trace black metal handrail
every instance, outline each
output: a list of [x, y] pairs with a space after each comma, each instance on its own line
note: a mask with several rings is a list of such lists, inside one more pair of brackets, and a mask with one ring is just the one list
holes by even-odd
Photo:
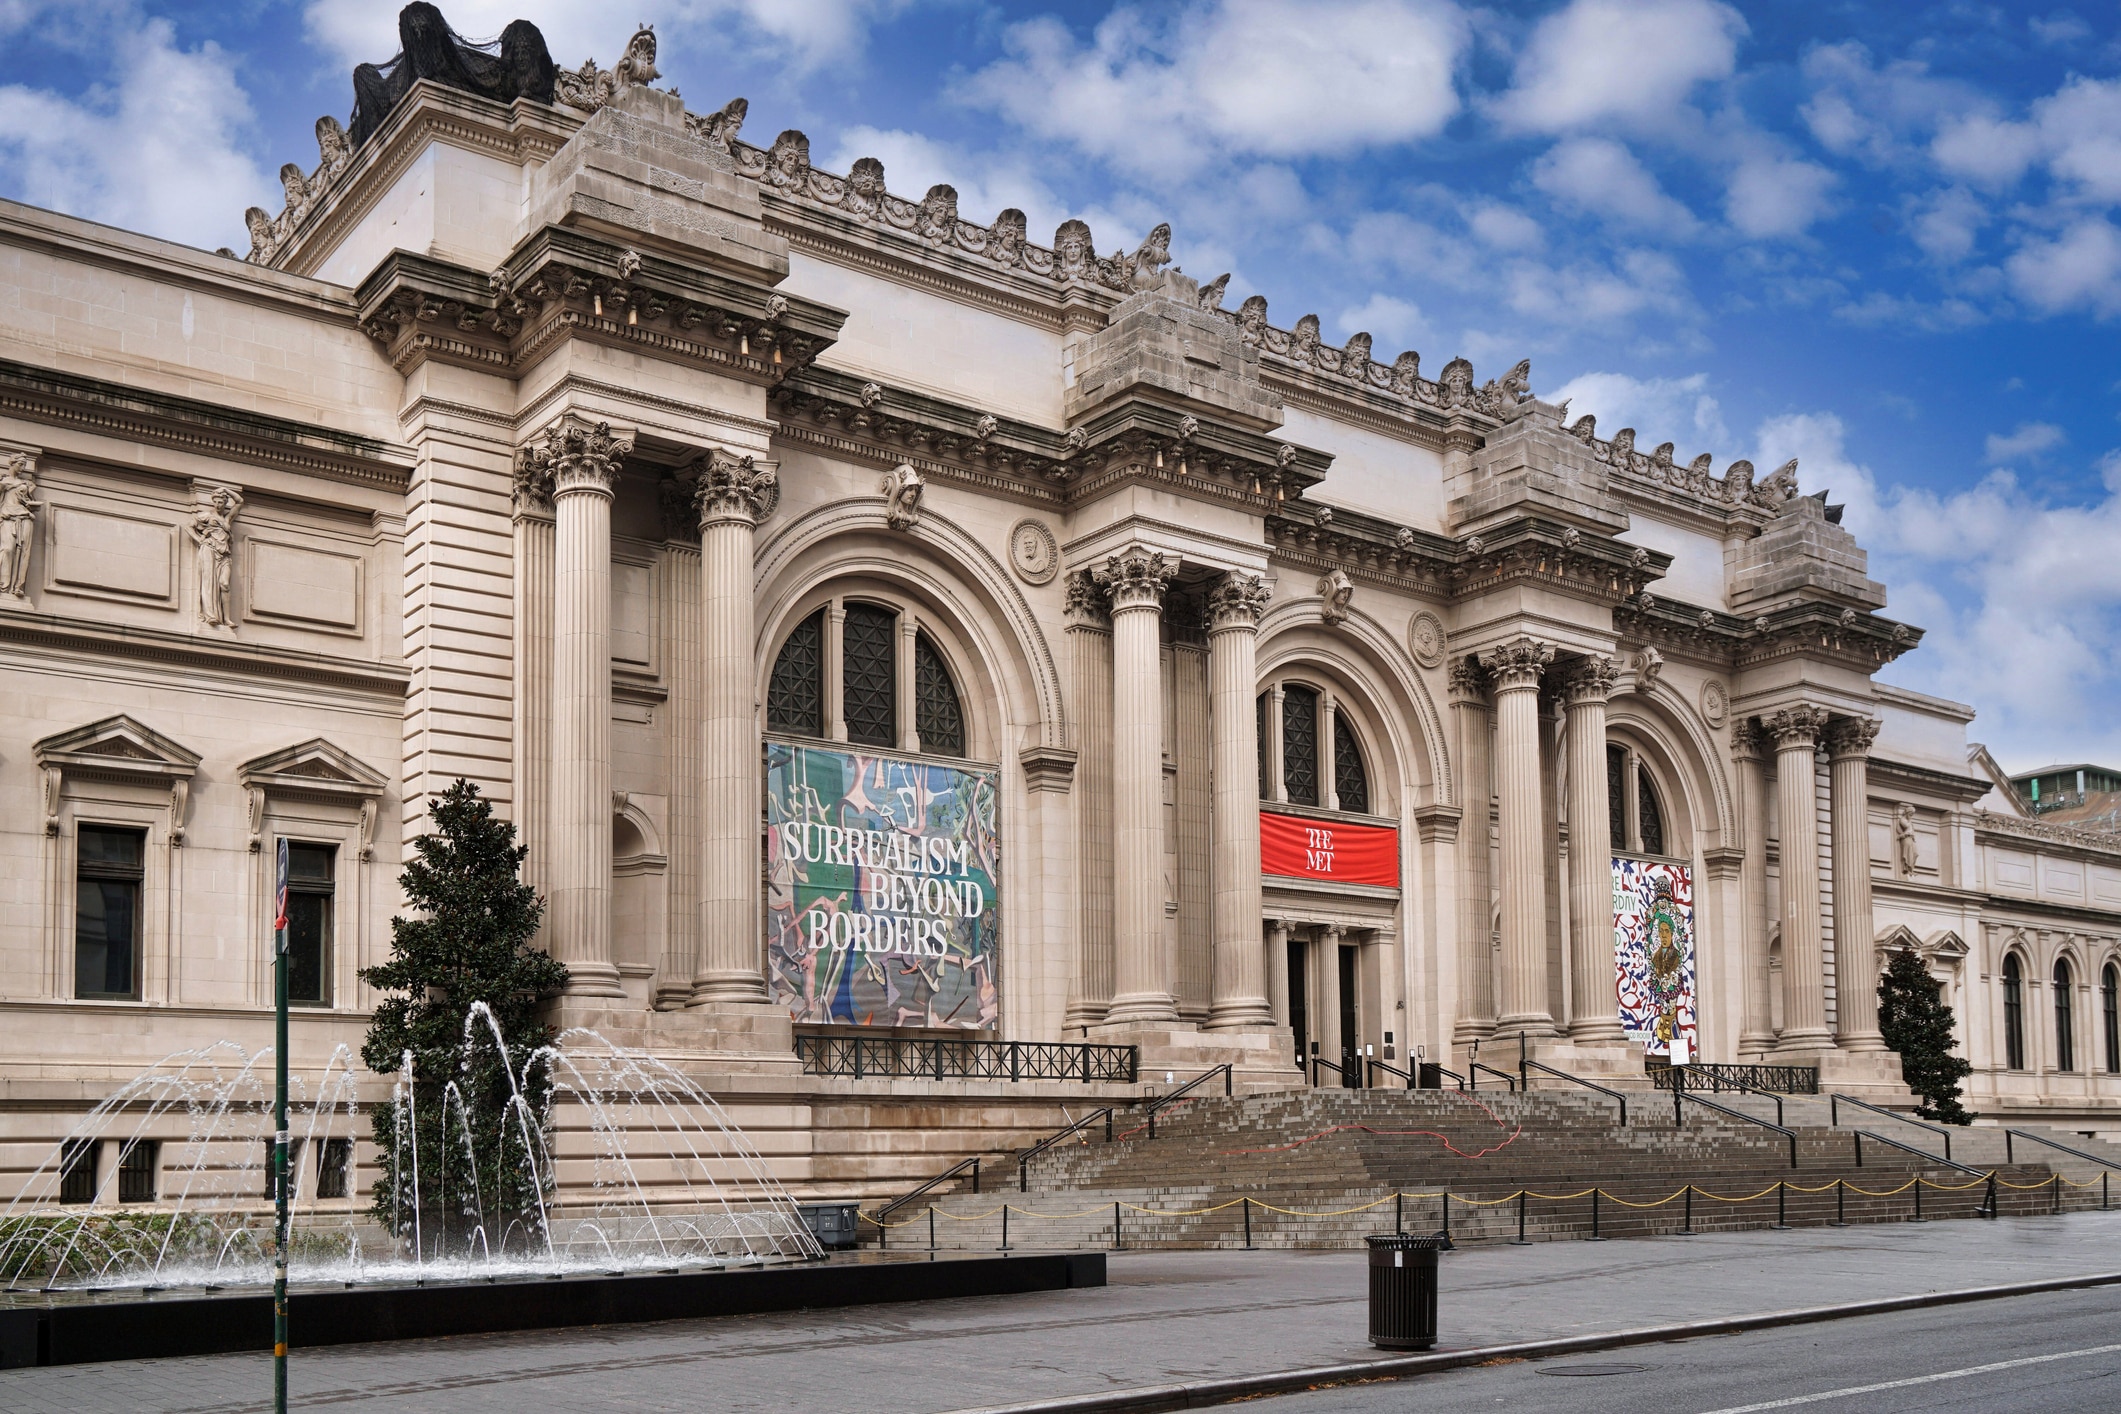
[[1398, 1076], [1405, 1080], [1405, 1089], [1410, 1090], [1417, 1089], [1417, 1078], [1415, 1074], [1395, 1066], [1386, 1061], [1364, 1058], [1366, 1085], [1374, 1087], [1374, 1074], [1380, 1069], [1390, 1074]]
[[2071, 1155], [2095, 1164], [2106, 1171], [2121, 1172], [2121, 1166], [2117, 1166], [2111, 1158], [2103, 1158], [2028, 1132], [2005, 1128], [2006, 1144], [2006, 1161], [2014, 1163], [2012, 1137], [2025, 1139]]
[[1004, 1041], [976, 1038], [932, 1038], [803, 1034], [795, 1037], [795, 1052], [806, 1073], [853, 1078], [920, 1078], [936, 1080], [1043, 1080], [1133, 1084], [1139, 1080], [1139, 1052], [1137, 1046], [1063, 1042]]
[[871, 1219], [880, 1228], [891, 1214], [959, 1175], [969, 1168], [972, 1174], [972, 1192], [977, 1195], [980, 1191], [981, 1156], [973, 1156], [958, 1162], [910, 1192], [878, 1209]]
[[1708, 1079], [1713, 1093], [1725, 1088], [1764, 1093], [1818, 1094], [1818, 1072], [1816, 1067], [1743, 1064], [1701, 1063], [1676, 1068], [1662, 1058], [1646, 1059], [1645, 1066], [1655, 1089], [1669, 1089], [1676, 1083], [1673, 1077], [1681, 1070]]
[[1619, 1108], [1619, 1122], [1623, 1128], [1627, 1125], [1627, 1100], [1623, 1093], [1528, 1058], [1525, 1037], [1520, 1032], [1519, 1078], [1521, 1087], [1528, 1095], [1530, 1087], [1528, 1071], [1533, 1070], [1569, 1081], [1602, 1094], [1617, 1101]]
[[1092, 1112], [1070, 1124], [1018, 1155], [1017, 1160], [1019, 1171], [1019, 1193], [1028, 1193], [1028, 1163], [1054, 1147], [1102, 1119], [1105, 1130], [1105, 1140], [1109, 1145], [1113, 1140], [1113, 1119], [1115, 1107], [1108, 1106]]
[[[1726, 1088], [1767, 1099], [1775, 1106], [1776, 1124], [1782, 1124], [1786, 1121], [1782, 1095], [1774, 1091], [1758, 1089], [1727, 1080], [1712, 1082], [1712, 1090], [1719, 1093]], [[1670, 1083], [1662, 1088], [1685, 1089], [1685, 1072], [1693, 1067], [1665, 1067]]]
[[1980, 1169], [1948, 1158], [1939, 1159], [1936, 1155], [1875, 1132], [1857, 1129], [1851, 1131], [1853, 1137], [1856, 1166], [1863, 1167], [1862, 1146], [1866, 1138], [1923, 1159], [1932, 1164], [1939, 1164], [1962, 1173], [1983, 1177], [1989, 1177], [1993, 1171]]
[[1949, 1130], [1855, 1098], [1837, 1093], [1830, 1095], [1830, 1118], [1832, 1123], [1838, 1127], [1838, 1108], [1843, 1103], [1911, 1125], [1941, 1137], [1944, 1149], [1944, 1159], [1951, 1161], [1951, 1134]]
[[[1466, 1077], [1439, 1063], [1425, 1062], [1417, 1062], [1417, 1069], [1432, 1069], [1440, 1079], [1447, 1076], [1462, 1093], [1469, 1088]], [[1441, 1083], [1435, 1088], [1442, 1089]]]
[[1342, 1062], [1335, 1062], [1320, 1056], [1309, 1057], [1309, 1072], [1310, 1082], [1315, 1088], [1319, 1083], [1319, 1067], [1331, 1068], [1340, 1078], [1340, 1083], [1345, 1089], [1347, 1080], [1347, 1066]]
[[1225, 1062], [1171, 1091], [1148, 1101], [1147, 1106], [1148, 1136], [1153, 1139], [1155, 1135], [1156, 1114], [1164, 1108], [1218, 1075], [1223, 1078], [1226, 1098], [1234, 1092], [1234, 1066]]
[[1503, 1080], [1511, 1093], [1515, 1093], [1517, 1089], [1517, 1077], [1506, 1072], [1477, 1061], [1469, 1062], [1467, 1089], [1476, 1090], [1479, 1073], [1485, 1072]]
[[1673, 1089], [1675, 1128], [1683, 1124], [1682, 1101], [1703, 1105], [1722, 1114], [1780, 1133], [1787, 1140], [1791, 1168], [1797, 1168], [1797, 1147], [1798, 1137], [1795, 1131], [1777, 1123], [1765, 1120], [1682, 1089]]

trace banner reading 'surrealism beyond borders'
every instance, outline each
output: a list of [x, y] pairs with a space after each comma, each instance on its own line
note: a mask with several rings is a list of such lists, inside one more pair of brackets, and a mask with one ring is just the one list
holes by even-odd
[[766, 749], [767, 946], [773, 995], [796, 1022], [982, 1029], [998, 1025], [999, 849], [996, 775], [924, 762], [769, 742]]

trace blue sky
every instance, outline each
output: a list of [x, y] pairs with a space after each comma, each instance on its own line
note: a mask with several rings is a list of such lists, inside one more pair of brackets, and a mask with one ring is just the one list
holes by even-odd
[[[1893, 595], [1889, 612], [1928, 628], [1929, 641], [1884, 676], [1979, 706], [1974, 732], [2012, 768], [2087, 758], [2121, 763], [2121, 151], [2121, 6], [1585, 0], [1479, 6], [1442, 0], [1194, 0], [1190, 3], [983, 4], [970, 0], [457, 0], [442, 7], [460, 32], [486, 37], [520, 14], [541, 24], [560, 63], [614, 59], [637, 17], [657, 23], [665, 74], [700, 112], [745, 94], [752, 141], [799, 126], [834, 171], [874, 154], [904, 195], [948, 179], [973, 220], [1016, 204], [1039, 235], [1081, 214], [1107, 251], [1170, 219], [1177, 260], [1199, 277], [1234, 271], [1229, 302], [1261, 292], [1279, 325], [1316, 311], [1331, 339], [1367, 329], [1382, 359], [1415, 347], [1429, 369], [1462, 352], [1487, 376], [1529, 355], [1536, 389], [1680, 450], [1771, 465], [1797, 454], [1806, 490], [1830, 487]], [[205, 246], [243, 246], [241, 208], [280, 203], [272, 173], [286, 159], [314, 165], [314, 117], [350, 110], [350, 65], [394, 52], [396, 4], [359, 0], [233, 0], [202, 6], [136, 0], [0, 1], [0, 193]]]

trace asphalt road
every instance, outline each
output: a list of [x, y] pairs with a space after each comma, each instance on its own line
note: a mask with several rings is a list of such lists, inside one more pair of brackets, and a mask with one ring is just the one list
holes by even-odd
[[1513, 1414], [1642, 1414], [1757, 1414], [1785, 1410], [1835, 1414], [2110, 1414], [2121, 1409], [2121, 1290], [2109, 1288], [1940, 1308], [1550, 1359], [1506, 1363], [1398, 1381], [1315, 1391], [1245, 1404], [1245, 1409], [1280, 1414], [1462, 1414], [1506, 1408]]

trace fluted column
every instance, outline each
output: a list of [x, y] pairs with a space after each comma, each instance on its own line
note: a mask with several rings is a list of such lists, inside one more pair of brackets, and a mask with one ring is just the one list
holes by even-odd
[[1815, 789], [1816, 747], [1827, 720], [1826, 711], [1808, 705], [1779, 710], [1762, 723], [1776, 747], [1781, 913], [1786, 1009], [1778, 1050], [1830, 1049], [1833, 1037], [1826, 1024]]
[[1480, 655], [1492, 683], [1496, 705], [1495, 766], [1497, 776], [1502, 950], [1501, 1010], [1497, 1031], [1546, 1036], [1556, 1030], [1547, 1003], [1545, 840], [1539, 711], [1539, 680], [1556, 655], [1553, 646], [1524, 636]]
[[1606, 766], [1606, 709], [1619, 669], [1613, 658], [1593, 654], [1576, 666], [1566, 686], [1569, 799], [1572, 1012], [1571, 1037], [1582, 1043], [1619, 1043], [1625, 1040], [1617, 1009], [1609, 799]]
[[1827, 735], [1831, 758], [1831, 844], [1834, 891], [1837, 993], [1837, 1036], [1843, 1050], [1880, 1052], [1886, 1048], [1879, 1030], [1868, 821], [1868, 753], [1882, 724], [1875, 718], [1838, 718]]
[[1208, 597], [1212, 754], [1212, 979], [1210, 1029], [1266, 1027], [1273, 1024], [1261, 962], [1262, 899], [1255, 692], [1257, 633], [1272, 591], [1262, 575], [1231, 572], [1217, 583]]
[[1111, 633], [1106, 595], [1089, 571], [1076, 571], [1068, 577], [1065, 601], [1079, 735], [1073, 743], [1078, 752], [1075, 799], [1081, 907], [1075, 971], [1065, 1025], [1083, 1028], [1103, 1022], [1113, 994], [1113, 879], [1111, 715], [1114, 700]]
[[[1342, 1033], [1343, 1003], [1340, 982], [1340, 952], [1342, 933], [1339, 927], [1329, 926], [1320, 930], [1317, 941], [1312, 950], [1314, 968], [1317, 978], [1319, 1055], [1335, 1067], [1343, 1065], [1346, 1040]], [[1336, 1070], [1331, 1072], [1320, 1071], [1321, 1080], [1328, 1072], [1337, 1078], [1322, 1083], [1337, 1085], [1346, 1083], [1343, 1071]]]
[[1742, 1057], [1761, 1054], [1772, 1048], [1774, 1040], [1768, 944], [1766, 864], [1766, 799], [1762, 759], [1766, 746], [1760, 729], [1748, 718], [1734, 727], [1732, 745], [1738, 780], [1740, 830], [1743, 858], [1740, 866], [1741, 914], [1745, 968], [1744, 1011], [1739, 1048]]
[[620, 462], [631, 446], [602, 423], [591, 425], [570, 416], [554, 426], [528, 456], [550, 478], [555, 520], [552, 707], [550, 952], [570, 970], [570, 994], [616, 998], [624, 995], [612, 954], [610, 919], [612, 819], [611, 754], [610, 511]]
[[1460, 661], [1451, 668], [1450, 683], [1458, 737], [1461, 797], [1465, 814], [1460, 834], [1460, 955], [1455, 1043], [1462, 1049], [1492, 1033], [1495, 1024], [1490, 817], [1493, 794], [1491, 727], [1485, 675], [1471, 661]]
[[706, 458], [695, 484], [701, 542], [701, 673], [704, 680], [701, 765], [702, 915], [700, 962], [693, 989], [693, 1007], [767, 1001], [758, 899], [762, 783], [754, 682], [753, 545], [756, 522], [770, 510], [779, 492], [774, 468], [716, 448]]
[[1095, 573], [1110, 598], [1113, 646], [1113, 732], [1115, 995], [1106, 1019], [1113, 1024], [1168, 1024], [1177, 1021], [1176, 1001], [1168, 968], [1163, 869], [1165, 851], [1162, 786], [1163, 702], [1160, 653], [1162, 594], [1177, 566], [1174, 559], [1137, 548], [1111, 557]]
[[1288, 928], [1285, 920], [1273, 920], [1265, 929], [1263, 944], [1263, 959], [1269, 1008], [1275, 1025], [1285, 1027], [1291, 1026], [1290, 997], [1288, 970]]

